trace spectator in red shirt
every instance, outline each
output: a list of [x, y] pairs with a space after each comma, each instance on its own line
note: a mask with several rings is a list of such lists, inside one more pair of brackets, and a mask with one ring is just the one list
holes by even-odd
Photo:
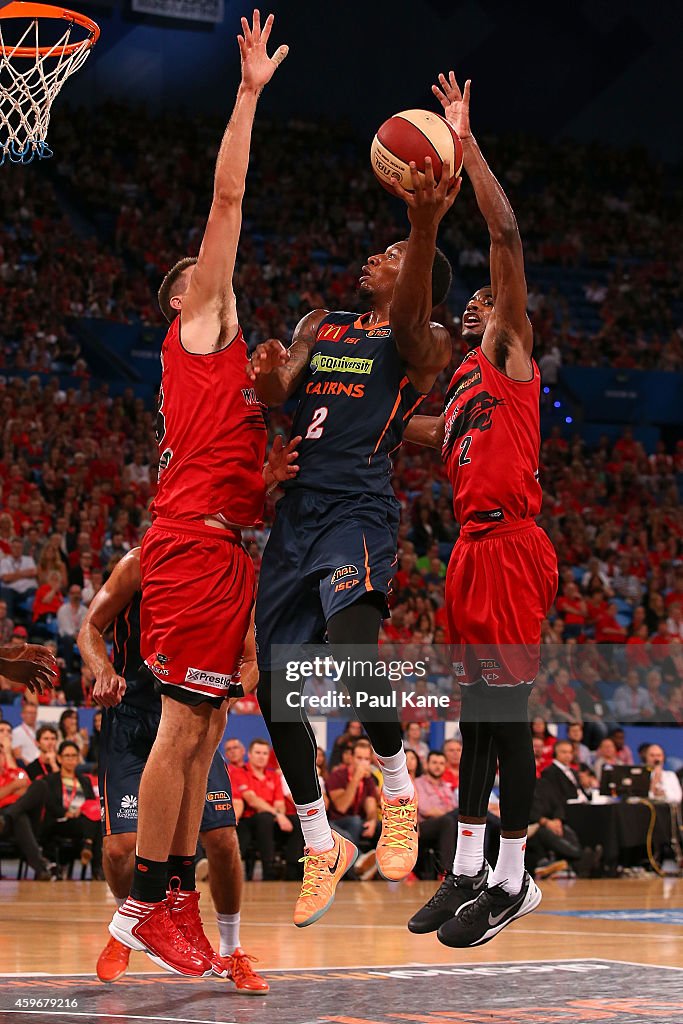
[[48, 575], [47, 582], [38, 587], [34, 599], [32, 618], [34, 623], [48, 624], [56, 619], [57, 614], [63, 602], [61, 573], [52, 570]]
[[541, 762], [543, 770], [551, 764], [554, 758], [554, 748], [556, 739], [549, 731], [546, 721], [540, 717], [535, 717], [531, 722], [532, 738], [537, 738], [541, 740], [543, 744]]
[[330, 803], [328, 815], [334, 829], [347, 837], [358, 846], [363, 838], [365, 846], [374, 847], [379, 837], [378, 802], [378, 788], [371, 771], [372, 759], [372, 748], [370, 742], [363, 737], [354, 742], [351, 765], [341, 765], [329, 774], [326, 784], [327, 791]]
[[446, 741], [443, 745], [443, 750], [446, 760], [446, 766], [443, 776], [444, 783], [450, 784], [454, 791], [457, 791], [459, 784], [459, 769], [462, 750], [462, 742], [454, 738]]
[[576, 693], [570, 684], [570, 674], [566, 669], [560, 668], [555, 672], [554, 680], [548, 687], [547, 695], [553, 717], [559, 721], [568, 722], [582, 719], [576, 699]]
[[[245, 861], [252, 845], [261, 859], [263, 870], [263, 880], [275, 880], [275, 842], [283, 833], [298, 838], [294, 830], [295, 824], [285, 813], [285, 804], [280, 774], [267, 767], [270, 754], [270, 746], [266, 740], [256, 738], [249, 744], [247, 764], [237, 772], [236, 795], [244, 801], [244, 811], [238, 825], [238, 837], [242, 857]], [[292, 847], [291, 857], [286, 857], [288, 863], [296, 864], [298, 857]]]
[[25, 770], [18, 767], [12, 758], [11, 763], [7, 756], [7, 746], [3, 741], [0, 745], [0, 808], [8, 806], [18, 800], [29, 786], [30, 780]]
[[605, 612], [597, 618], [596, 625], [595, 639], [597, 643], [604, 643], [619, 644], [625, 641], [627, 630], [619, 624], [617, 617], [617, 606], [614, 604], [609, 604]]
[[557, 611], [564, 621], [564, 637], [569, 638], [580, 636], [585, 626], [588, 612], [586, 602], [581, 595], [576, 582], [567, 582], [562, 589], [562, 596], [557, 599], [556, 604]]
[[244, 802], [237, 794], [237, 787], [241, 771], [244, 767], [245, 749], [242, 743], [238, 739], [229, 737], [224, 744], [224, 754], [230, 779], [233, 796], [233, 806], [238, 823], [244, 811]]

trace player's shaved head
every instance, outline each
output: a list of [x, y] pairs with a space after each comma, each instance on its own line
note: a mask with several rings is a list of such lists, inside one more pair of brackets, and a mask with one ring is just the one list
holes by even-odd
[[170, 324], [180, 312], [171, 306], [171, 299], [177, 295], [181, 295], [186, 291], [188, 282], [184, 275], [185, 270], [197, 263], [197, 257], [184, 257], [175, 264], [167, 273], [163, 280], [158, 293], [158, 303], [163, 314]]

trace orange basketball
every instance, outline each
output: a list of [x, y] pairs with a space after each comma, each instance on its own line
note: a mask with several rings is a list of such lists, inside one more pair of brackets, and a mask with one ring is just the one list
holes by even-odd
[[384, 122], [377, 131], [371, 146], [371, 163], [373, 171], [382, 185], [390, 191], [392, 181], [401, 184], [407, 191], [413, 191], [409, 165], [410, 161], [415, 161], [422, 181], [426, 157], [431, 157], [435, 180], [440, 180], [444, 160], [448, 160], [453, 178], [459, 175], [462, 167], [463, 155], [462, 143], [456, 132], [441, 115], [430, 111], [415, 109], [400, 112]]

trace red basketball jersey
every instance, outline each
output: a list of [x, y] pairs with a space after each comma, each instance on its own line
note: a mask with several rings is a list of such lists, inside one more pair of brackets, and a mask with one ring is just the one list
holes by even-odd
[[267, 435], [262, 409], [246, 371], [248, 355], [241, 328], [229, 346], [210, 354], [192, 354], [182, 347], [178, 315], [169, 328], [161, 350], [162, 381], [156, 431], [159, 448], [159, 484], [153, 507], [154, 514], [173, 519], [202, 519], [207, 516], [221, 516], [229, 523], [242, 527], [254, 525], [262, 519], [265, 487], [262, 475]]
[[534, 361], [532, 379], [527, 382], [514, 381], [498, 370], [477, 347], [468, 354], [453, 375], [445, 400], [445, 432], [442, 455], [454, 493], [454, 514], [464, 532], [488, 531], [497, 523], [510, 523], [535, 518], [541, 511], [542, 491], [537, 477], [540, 445], [540, 374]]

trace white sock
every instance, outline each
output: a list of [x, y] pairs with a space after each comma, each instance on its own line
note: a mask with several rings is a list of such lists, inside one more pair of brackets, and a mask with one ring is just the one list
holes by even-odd
[[516, 895], [521, 890], [525, 867], [524, 860], [527, 841], [527, 836], [520, 838], [500, 838], [500, 849], [497, 863], [488, 884], [489, 888], [495, 885], [502, 885], [503, 889], [511, 895]]
[[306, 848], [315, 850], [317, 852], [323, 852], [333, 848], [334, 842], [322, 797], [312, 802], [304, 804], [295, 804], [303, 834]]
[[216, 917], [220, 938], [219, 956], [225, 956], [231, 955], [240, 944], [240, 912], [233, 914], [216, 914]]
[[124, 901], [125, 903], [126, 898], [122, 898], [116, 897], [114, 895], [114, 899], [118, 909], [119, 908], [123, 905]]
[[458, 821], [458, 838], [455, 856], [453, 864], [453, 871], [455, 875], [464, 874], [472, 877], [480, 872], [484, 863], [484, 856], [485, 824], [466, 824]]
[[389, 800], [402, 797], [412, 798], [414, 794], [414, 787], [407, 768], [405, 751], [402, 746], [397, 754], [386, 757], [377, 755], [377, 759], [383, 775], [383, 794]]

